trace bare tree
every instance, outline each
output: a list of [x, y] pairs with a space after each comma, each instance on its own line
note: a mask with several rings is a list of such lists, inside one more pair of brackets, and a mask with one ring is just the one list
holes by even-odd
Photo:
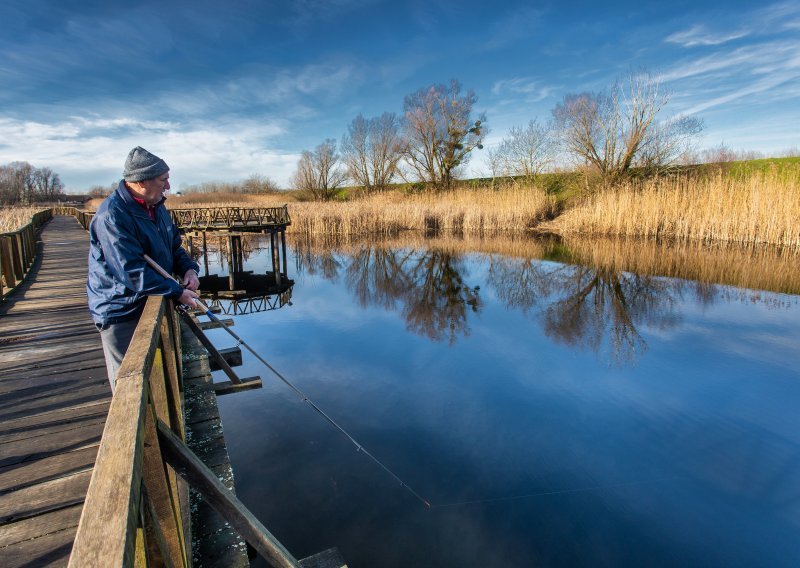
[[385, 190], [398, 171], [398, 163], [402, 156], [403, 144], [399, 129], [399, 122], [395, 114], [387, 112], [378, 117], [366, 119], [360, 114], [352, 121], [342, 139], [341, 146], [342, 155], [350, 176], [356, 183], [364, 187], [368, 193]]
[[523, 176], [530, 180], [543, 171], [546, 166], [550, 164], [553, 158], [554, 145], [550, 127], [538, 123], [536, 119], [532, 119], [526, 127], [512, 127], [498, 148], [498, 158], [504, 175]]
[[314, 151], [303, 151], [293, 178], [295, 189], [307, 191], [312, 195], [315, 200], [327, 200], [332, 198], [347, 179], [347, 174], [342, 168], [338, 167], [339, 156], [336, 150], [336, 140], [328, 139], [316, 147]]
[[240, 184], [242, 193], [255, 194], [273, 193], [279, 191], [279, 185], [269, 177], [259, 174], [253, 174]]
[[59, 175], [48, 168], [36, 168], [27, 162], [13, 162], [4, 166], [0, 166], [0, 201], [4, 204], [23, 204], [27, 205], [39, 201], [48, 201], [54, 199], [56, 195], [63, 193], [64, 186], [60, 179]]
[[[668, 128], [653, 127], [657, 116], [669, 100], [669, 94], [662, 90], [657, 79], [647, 73], [631, 74], [625, 89], [617, 82], [608, 93], [591, 93], [569, 94], [552, 110], [555, 122], [567, 151], [584, 163], [595, 166], [606, 179], [615, 179], [627, 173], [648, 146], [666, 148], [673, 146], [668, 140], [683, 132], [682, 128], [688, 128], [693, 131], [688, 136], [698, 133], [702, 125], [694, 121], [676, 121]], [[678, 157], [674, 152], [654, 152], [649, 153], [650, 158]], [[660, 143], [655, 142], [655, 138], [660, 138]]]
[[419, 179], [430, 183], [437, 189], [449, 189], [460, 166], [466, 164], [473, 150], [482, 148], [482, 143], [487, 131], [483, 114], [473, 121], [472, 113], [477, 97], [471, 89], [462, 96], [460, 83], [453, 79], [449, 86], [440, 84], [419, 90], [405, 97], [403, 124], [405, 143], [404, 155], [407, 163]]
[[699, 118], [687, 116], [674, 118], [663, 122], [652, 124], [650, 131], [641, 145], [635, 164], [651, 173], [660, 173], [672, 166], [680, 163], [684, 157], [692, 154], [696, 148], [696, 138], [703, 128], [703, 121]]
[[35, 199], [41, 201], [51, 201], [59, 194], [63, 192], [63, 184], [60, 179], [60, 176], [49, 168], [45, 167], [46, 168], [36, 169], [32, 172], [32, 180], [34, 188]]

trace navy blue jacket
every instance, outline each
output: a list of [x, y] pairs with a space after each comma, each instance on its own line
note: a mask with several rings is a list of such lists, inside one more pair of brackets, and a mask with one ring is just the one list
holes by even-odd
[[87, 287], [89, 307], [93, 320], [99, 324], [113, 323], [138, 317], [143, 309], [147, 296], [155, 295], [166, 296], [176, 299], [184, 292], [179, 284], [160, 275], [145, 261], [143, 255], [147, 254], [168, 272], [183, 276], [187, 270], [192, 269], [199, 273], [199, 265], [193, 261], [182, 247], [180, 233], [163, 204], [164, 200], [155, 206], [155, 220], [151, 220], [147, 211], [133, 199], [122, 180], [117, 189], [99, 207], [90, 225], [90, 245]]

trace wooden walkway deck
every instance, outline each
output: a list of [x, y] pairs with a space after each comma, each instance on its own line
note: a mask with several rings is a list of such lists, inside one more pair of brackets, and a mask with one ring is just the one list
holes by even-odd
[[0, 307], [0, 564], [5, 567], [67, 565], [111, 398], [100, 339], [88, 313], [85, 285], [88, 249], [87, 233], [74, 218], [57, 216], [44, 227], [41, 236], [41, 253], [28, 278]]

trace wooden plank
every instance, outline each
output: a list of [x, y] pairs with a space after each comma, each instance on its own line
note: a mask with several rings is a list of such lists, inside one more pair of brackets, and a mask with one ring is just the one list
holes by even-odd
[[83, 502], [91, 475], [91, 471], [84, 471], [58, 478], [21, 489], [0, 496], [0, 525], [71, 506]]
[[145, 426], [145, 439], [142, 478], [148, 497], [159, 540], [163, 541], [164, 547], [161, 552], [165, 559], [173, 566], [183, 566], [187, 565], [180, 521], [180, 515], [174, 506], [177, 502], [177, 486], [167, 476], [159, 445], [159, 440], [156, 430], [156, 409], [151, 406], [147, 411]]
[[89, 470], [93, 467], [99, 443], [81, 448], [56, 454], [40, 459], [10, 466], [0, 469], [0, 493], [5, 493], [49, 480], [80, 472]]
[[213, 389], [217, 395], [221, 395], [230, 394], [242, 391], [262, 388], [262, 379], [258, 376], [253, 377], [243, 378], [241, 383], [235, 384], [230, 381], [217, 382], [213, 383]]
[[132, 374], [129, 363], [128, 372], [118, 386], [112, 401], [97, 459], [78, 531], [82, 538], [76, 538], [69, 565], [75, 568], [86, 566], [121, 566], [133, 562], [136, 550], [135, 534], [138, 523], [138, 508], [141, 479], [141, 466], [144, 438], [145, 386], [142, 374]]
[[5, 467], [45, 457], [54, 454], [81, 448], [99, 443], [103, 430], [103, 421], [96, 421], [83, 426], [40, 436], [21, 439], [6, 443], [1, 446], [3, 456], [0, 460], [0, 467]]
[[[217, 350], [219, 354], [230, 367], [242, 366], [242, 355], [241, 348], [237, 346], [234, 347], [219, 349]], [[211, 359], [209, 363], [211, 371], [221, 370], [221, 368], [215, 359]]]
[[197, 490], [201, 493], [206, 500], [266, 559], [274, 566], [290, 568], [298, 566], [297, 561], [283, 546], [233, 494], [217, 478], [171, 431], [165, 424], [159, 423], [157, 427], [163, 454], [168, 463]]
[[224, 359], [191, 316], [186, 315], [183, 319], [184, 322], [189, 328], [214, 360], [219, 367], [228, 377], [233, 384], [240, 384], [242, 381]]
[[338, 549], [334, 547], [300, 560], [299, 565], [303, 568], [347, 568], [342, 556]]
[[82, 507], [82, 503], [37, 516], [0, 526], [0, 548], [5, 547], [28, 540], [34, 539], [66, 529], [77, 529]]
[[34, 431], [41, 433], [47, 433], [70, 428], [83, 424], [85, 419], [101, 418], [105, 419], [111, 400], [103, 400], [81, 406], [69, 407], [39, 414], [26, 416], [3, 423], [3, 429], [0, 433], [0, 443], [25, 437], [29, 432]]
[[198, 327], [202, 330], [217, 329], [223, 327], [221, 326], [232, 327], [234, 324], [234, 320], [229, 318], [223, 319], [219, 319], [215, 320], [198, 322]]
[[[38, 538], [21, 542], [2, 549], [3, 568], [24, 568], [57, 566], [62, 567], [66, 565], [69, 557], [75, 535], [75, 528], [70, 528]], [[95, 566], [103, 566], [106, 564], [98, 564]]]
[[111, 392], [106, 384], [99, 383], [94, 385], [90, 385], [52, 396], [42, 396], [30, 401], [21, 402], [17, 405], [9, 405], [0, 409], [0, 420], [7, 420], [20, 417], [29, 414], [45, 412], [72, 405], [78, 405], [106, 400]]

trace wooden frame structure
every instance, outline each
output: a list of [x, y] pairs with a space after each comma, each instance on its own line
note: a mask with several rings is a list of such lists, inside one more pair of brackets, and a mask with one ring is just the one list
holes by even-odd
[[254, 207], [250, 208], [230, 207], [223, 207], [180, 209], [170, 209], [170, 213], [176, 225], [183, 230], [196, 230], [207, 231], [220, 230], [259, 231], [272, 228], [284, 228], [291, 223], [287, 205], [279, 207]]
[[30, 222], [17, 230], [0, 234], [0, 299], [2, 299], [22, 282], [33, 264], [36, 256], [36, 231], [46, 222], [52, 218], [52, 209], [47, 209], [33, 214]]
[[118, 374], [116, 388], [109, 411], [70, 560], [69, 567], [98, 566], [191, 566], [188, 485], [192, 485], [273, 567], [301, 566], [244, 506], [186, 446], [182, 398], [179, 322], [171, 301], [160, 297], [150, 297]]

